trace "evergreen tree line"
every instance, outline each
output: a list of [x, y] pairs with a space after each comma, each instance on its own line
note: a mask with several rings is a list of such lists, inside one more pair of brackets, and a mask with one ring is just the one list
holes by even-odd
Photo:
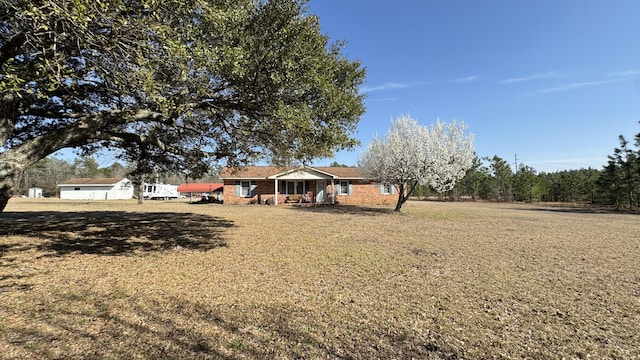
[[534, 168], [520, 163], [514, 173], [508, 161], [497, 156], [480, 158], [476, 156], [471, 167], [461, 181], [447, 194], [439, 194], [427, 187], [421, 187], [413, 194], [419, 197], [446, 197], [455, 200], [483, 200], [505, 202], [563, 202], [613, 206], [617, 209], [624, 207], [631, 209], [640, 206], [640, 133], [635, 135], [633, 145], [623, 135], [619, 136], [619, 147], [614, 148], [613, 154], [609, 155], [607, 164], [600, 170], [591, 168], [575, 170], [566, 170], [549, 173], [537, 172]]

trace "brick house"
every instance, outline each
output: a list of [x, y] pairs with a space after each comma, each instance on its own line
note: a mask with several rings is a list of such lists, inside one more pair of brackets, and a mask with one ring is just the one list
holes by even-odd
[[377, 182], [367, 179], [354, 167], [315, 167], [305, 166], [294, 168], [282, 168], [267, 166], [251, 166], [234, 170], [230, 168], [223, 168], [220, 175], [224, 185], [224, 204], [291, 204], [306, 203], [329, 204], [364, 205], [395, 205], [396, 198], [394, 186]]

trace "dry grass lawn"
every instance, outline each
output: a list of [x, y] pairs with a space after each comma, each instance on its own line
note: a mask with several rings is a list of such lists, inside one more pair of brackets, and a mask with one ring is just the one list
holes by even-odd
[[385, 208], [194, 205], [177, 201], [148, 201], [140, 207], [133, 201], [110, 202], [64, 201], [53, 199], [12, 199], [0, 219], [0, 359], [148, 358], [254, 359], [258, 358], [429, 359], [488, 358], [538, 359], [559, 358], [640, 358], [640, 216], [594, 212], [586, 210], [505, 204], [425, 202], [408, 202], [402, 215]]

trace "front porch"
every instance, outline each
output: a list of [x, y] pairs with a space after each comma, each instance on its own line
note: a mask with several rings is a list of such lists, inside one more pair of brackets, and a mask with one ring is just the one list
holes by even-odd
[[272, 202], [274, 205], [285, 204], [334, 204], [334, 192], [336, 185], [332, 175], [314, 169], [306, 168], [300, 168], [273, 175], [267, 178], [267, 182], [271, 181], [274, 187]]
[[[235, 180], [234, 195], [225, 194], [225, 203], [238, 203], [274, 205], [335, 204], [335, 192], [338, 185], [333, 175], [307, 167], [303, 167], [270, 175], [263, 179], [248, 180]], [[225, 183], [225, 192], [232, 187]]]

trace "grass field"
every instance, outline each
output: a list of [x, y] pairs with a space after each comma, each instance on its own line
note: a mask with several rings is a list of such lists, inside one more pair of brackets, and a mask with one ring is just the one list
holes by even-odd
[[640, 216], [576, 209], [503, 204], [433, 202], [408, 202], [401, 215], [384, 208], [195, 205], [176, 201], [148, 201], [140, 207], [133, 202], [71, 202], [52, 199], [12, 199], [0, 219], [0, 359], [140, 358], [210, 358], [215, 359], [296, 358], [387, 359], [530, 358], [640, 359]]

